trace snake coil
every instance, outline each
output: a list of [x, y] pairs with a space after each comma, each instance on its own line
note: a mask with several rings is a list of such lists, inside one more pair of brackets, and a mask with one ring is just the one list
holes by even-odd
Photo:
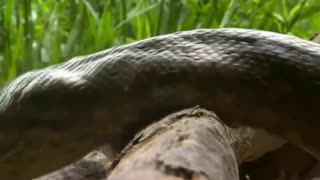
[[[119, 148], [124, 143], [113, 137], [122, 137], [135, 132], [142, 124], [171, 112], [198, 104], [217, 113], [220, 118], [231, 125], [247, 125], [262, 128], [283, 137], [319, 157], [320, 151], [320, 144], [317, 139], [320, 135], [320, 45], [291, 36], [266, 31], [227, 28], [223, 29], [201, 29], [164, 35], [113, 48], [86, 56], [74, 58], [67, 62], [24, 74], [13, 81], [0, 92], [0, 154], [5, 155], [1, 159], [9, 169], [36, 157], [39, 163], [52, 163], [51, 168], [65, 164], [107, 141]], [[60, 160], [55, 159], [58, 155]], [[42, 170], [39, 166], [38, 171]]]

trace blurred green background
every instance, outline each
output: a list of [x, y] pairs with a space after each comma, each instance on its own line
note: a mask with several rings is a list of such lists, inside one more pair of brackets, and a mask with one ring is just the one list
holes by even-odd
[[74, 56], [91, 53], [117, 45], [123, 44], [153, 36], [177, 31], [204, 28], [236, 27], [268, 30], [295, 35], [307, 39], [315, 33], [320, 31], [320, 0], [314, 0], [0, 0], [0, 87], [23, 72], [55, 64], [67, 60]]

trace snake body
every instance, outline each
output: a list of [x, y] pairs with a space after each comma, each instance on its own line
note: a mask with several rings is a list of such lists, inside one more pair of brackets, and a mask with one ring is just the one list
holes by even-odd
[[35, 176], [71, 162], [99, 145], [109, 142], [114, 146], [120, 148], [124, 143], [123, 139], [135, 132], [145, 124], [164, 115], [178, 110], [196, 105], [212, 110], [230, 126], [245, 125], [262, 128], [283, 137], [319, 157], [320, 151], [320, 144], [318, 140], [320, 136], [320, 45], [293, 36], [264, 31], [229, 28], [224, 29], [200, 29], [159, 36], [117, 47], [86, 56], [74, 58], [64, 63], [23, 74], [3, 88], [0, 95], [0, 165], [3, 172], [15, 174], [32, 161], [34, 168], [25, 169], [27, 175]]

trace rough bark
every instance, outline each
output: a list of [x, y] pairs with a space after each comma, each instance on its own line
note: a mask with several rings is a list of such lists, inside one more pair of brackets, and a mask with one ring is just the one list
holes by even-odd
[[[261, 180], [273, 180], [280, 176], [289, 179], [289, 176], [305, 175], [314, 163], [314, 159], [306, 153], [288, 144], [279, 148], [284, 142], [284, 141], [277, 137], [269, 134], [261, 130], [245, 127], [234, 129], [228, 127], [216, 117], [214, 113], [197, 107], [178, 112], [168, 116], [158, 122], [151, 125], [136, 135], [134, 139], [130, 142], [117, 159], [113, 162], [111, 174], [108, 179], [216, 179], [231, 180], [239, 178], [238, 173], [238, 165], [245, 164], [240, 168], [242, 179]], [[61, 180], [79, 180], [83, 179], [96, 180], [102, 180], [106, 179], [109, 172], [109, 167], [107, 163], [112, 160], [113, 155], [108, 154], [109, 160], [101, 153], [94, 151], [83, 159], [69, 166], [40, 178], [40, 180], [50, 179]]]
[[106, 145], [105, 146], [98, 148], [98, 149], [91, 152], [83, 158], [80, 160], [60, 169], [51, 173], [45, 175], [35, 179], [39, 180], [104, 180], [106, 179], [108, 174], [109, 174], [109, 169], [110, 165], [114, 158], [114, 152], [113, 152], [111, 147], [110, 147]]
[[[124, 179], [144, 179], [148, 180], [157, 179], [196, 179], [235, 180], [239, 178], [238, 173], [238, 164], [252, 158], [255, 158], [265, 152], [282, 145], [283, 141], [276, 137], [270, 136], [261, 130], [254, 131], [250, 128], [246, 128], [232, 129], [228, 127], [216, 117], [214, 113], [197, 107], [181, 111], [168, 116], [162, 120], [150, 126], [138, 134], [125, 149], [119, 158], [119, 161], [114, 163], [114, 168], [109, 178], [113, 180]], [[256, 141], [257, 138], [265, 142]]]

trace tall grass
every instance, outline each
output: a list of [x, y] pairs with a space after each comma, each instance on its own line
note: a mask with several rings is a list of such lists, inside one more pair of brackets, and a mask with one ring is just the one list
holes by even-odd
[[0, 86], [22, 73], [26, 71], [65, 61], [73, 56], [91, 53], [113, 46], [127, 43], [152, 36], [178, 31], [202, 28], [241, 27], [241, 28], [262, 29], [297, 35], [303, 38], [307, 38], [316, 32], [320, 31], [320, 21], [316, 18], [320, 17], [320, 3], [316, 0], [57, 0], [53, 1], [37, 0], [12, 0], [8, 1], [0, 0]]

